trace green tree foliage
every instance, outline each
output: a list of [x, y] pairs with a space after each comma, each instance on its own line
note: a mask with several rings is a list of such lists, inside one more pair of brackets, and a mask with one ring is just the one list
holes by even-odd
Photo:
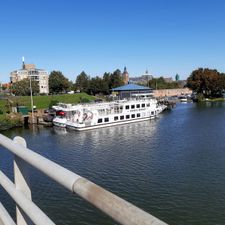
[[221, 96], [222, 92], [225, 88], [225, 75], [220, 73], [216, 70], [205, 68], [200, 68], [198, 69], [193, 71], [187, 80], [187, 86], [198, 94], [203, 94], [205, 98], [206, 97], [214, 97]]
[[149, 81], [149, 87], [153, 88], [154, 89], [170, 89], [177, 88], [179, 87], [178, 83], [173, 81], [171, 82], [166, 82], [163, 77], [159, 77], [161, 78], [153, 78], [153, 79]]
[[75, 85], [76, 89], [82, 91], [80, 92], [84, 92], [88, 93], [89, 92], [90, 78], [83, 70], [77, 77], [76, 80]]
[[118, 69], [116, 70], [111, 74], [109, 83], [109, 87], [110, 89], [118, 87], [124, 85], [124, 83], [122, 77], [121, 71]]
[[121, 71], [117, 69], [112, 74], [110, 73], [104, 73], [103, 78], [96, 76], [98, 77], [90, 78], [84, 71], [76, 77], [75, 89], [82, 91], [80, 92], [85, 92], [89, 94], [95, 94], [93, 95], [100, 94], [109, 94], [111, 89], [115, 87], [121, 86], [123, 85], [123, 81]]
[[[30, 87], [30, 79], [28, 78], [26, 79], [24, 79], [13, 84], [11, 89], [12, 93], [18, 96], [27, 96], [31, 94]], [[37, 95], [39, 92], [39, 85], [37, 81], [31, 81], [32, 91], [33, 95]]]
[[69, 80], [61, 73], [63, 72], [57, 71], [52, 71], [49, 76], [49, 89], [50, 93], [65, 93], [68, 89], [70, 85]]

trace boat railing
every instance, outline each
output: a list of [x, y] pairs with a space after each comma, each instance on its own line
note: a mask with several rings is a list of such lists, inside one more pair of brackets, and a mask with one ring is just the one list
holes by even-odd
[[24, 138], [17, 136], [12, 140], [1, 134], [0, 135], [0, 144], [14, 155], [14, 183], [0, 170], [0, 184], [16, 203], [16, 215], [17, 223], [15, 223], [10, 215], [0, 202], [0, 225], [26, 225], [30, 224], [43, 225], [51, 225], [56, 224], [32, 201], [31, 194], [31, 190], [29, 182], [29, 173], [28, 164], [32, 166], [70, 191], [78, 195], [95, 206], [96, 207], [101, 210], [120, 224], [129, 225], [165, 225], [167, 224], [123, 199], [113, 194], [92, 182], [74, 173], [33, 151], [28, 148]]

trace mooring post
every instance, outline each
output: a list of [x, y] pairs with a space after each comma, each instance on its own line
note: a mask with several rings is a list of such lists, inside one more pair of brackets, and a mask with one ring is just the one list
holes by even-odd
[[[28, 172], [27, 163], [15, 155], [14, 156], [14, 180], [16, 188], [17, 189], [24, 193], [28, 199], [29, 198], [31, 201], [31, 191], [30, 189]], [[16, 215], [17, 225], [33, 225], [32, 221], [30, 220], [22, 210], [20, 207], [16, 206]], [[12, 140], [16, 143], [26, 148], [27, 146], [25, 139], [22, 138], [17, 136]]]

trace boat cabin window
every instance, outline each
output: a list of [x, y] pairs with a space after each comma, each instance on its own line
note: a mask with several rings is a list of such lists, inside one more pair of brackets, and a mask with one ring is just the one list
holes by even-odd
[[136, 108], [140, 108], [140, 104], [138, 104], [137, 103]]
[[129, 119], [130, 117], [130, 115], [126, 115], [126, 119]]
[[135, 107], [135, 105], [131, 105], [131, 109], [134, 109]]
[[126, 104], [125, 109], [129, 109], [130, 108], [128, 104], [127, 106]]
[[109, 122], [109, 118], [107, 117], [108, 118], [104, 118], [104, 122]]
[[144, 102], [141, 106], [143, 109], [145, 106]]
[[98, 123], [102, 123], [102, 119], [98, 119]]
[[137, 117], [140, 117], [141, 116], [140, 113], [137, 113]]
[[120, 116], [120, 120], [124, 120], [124, 116]]
[[118, 120], [118, 116], [115, 116], [114, 119], [114, 121], [117, 121]]
[[134, 118], [135, 118], [135, 114], [132, 114], [131, 117]]
[[150, 107], [150, 103], [147, 103], [146, 107]]
[[151, 111], [151, 115], [154, 115], [154, 111]]

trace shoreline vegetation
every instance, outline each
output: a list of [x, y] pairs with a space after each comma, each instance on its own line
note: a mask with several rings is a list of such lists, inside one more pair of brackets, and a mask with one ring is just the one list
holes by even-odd
[[[0, 100], [0, 131], [2, 131], [17, 127], [19, 127], [23, 126], [23, 119], [22, 114], [18, 113], [13, 113], [12, 111], [12, 107], [23, 106], [27, 107], [27, 109], [31, 111], [30, 96], [7, 96], [1, 99]], [[33, 96], [33, 98], [34, 104], [37, 110], [45, 109], [49, 109], [53, 105], [55, 105], [60, 102], [65, 103], [77, 104], [80, 103], [87, 103], [95, 100], [96, 98], [95, 96], [89, 95], [85, 93], [75, 93], [77, 94], [73, 94], [51, 95], [45, 95]], [[204, 98], [198, 99], [198, 103], [205, 102], [219, 102], [225, 101], [225, 98]]]
[[[7, 96], [1, 99], [0, 100], [0, 131], [7, 130], [12, 128], [19, 127], [23, 126], [23, 119], [22, 114], [18, 113], [13, 113], [12, 110], [13, 107], [21, 106], [25, 106], [29, 110], [31, 110], [31, 101], [30, 96]], [[69, 103], [74, 104], [91, 102], [97, 98], [94, 96], [89, 95], [85, 93], [75, 93], [77, 94], [73, 94], [53, 95], [33, 96], [33, 101], [35, 106], [37, 110], [43, 109], [47, 109], [51, 108], [52, 105], [55, 105], [60, 102], [65, 103]]]

